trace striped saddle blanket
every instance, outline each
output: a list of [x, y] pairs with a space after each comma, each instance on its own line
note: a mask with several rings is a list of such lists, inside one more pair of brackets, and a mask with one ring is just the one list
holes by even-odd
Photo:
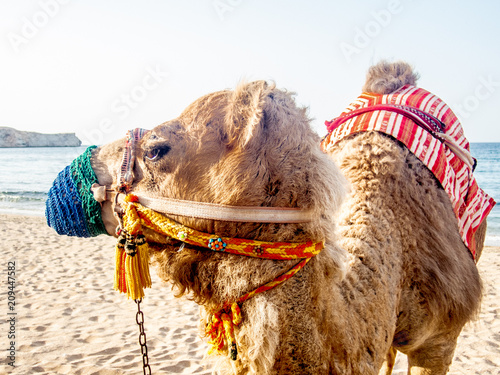
[[339, 141], [350, 134], [366, 131], [377, 131], [390, 135], [405, 144], [433, 173], [449, 196], [458, 222], [460, 234], [464, 243], [475, 258], [476, 254], [474, 235], [480, 225], [495, 205], [495, 201], [480, 189], [473, 175], [475, 161], [470, 154], [469, 143], [464, 135], [462, 127], [454, 113], [441, 99], [427, 91], [407, 84], [391, 94], [385, 95], [363, 93], [353, 102], [346, 109], [339, 117], [326, 123], [329, 132], [320, 145], [326, 153]]

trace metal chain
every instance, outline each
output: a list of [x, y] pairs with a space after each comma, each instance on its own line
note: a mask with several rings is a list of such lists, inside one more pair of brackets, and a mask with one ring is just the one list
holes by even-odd
[[143, 363], [143, 375], [151, 375], [151, 368], [149, 364], [148, 350], [146, 342], [146, 335], [144, 329], [144, 315], [140, 308], [140, 304], [143, 299], [133, 300], [136, 302], [138, 309], [136, 316], [136, 321], [139, 327], [140, 334], [139, 335], [139, 343], [141, 347], [141, 351]]

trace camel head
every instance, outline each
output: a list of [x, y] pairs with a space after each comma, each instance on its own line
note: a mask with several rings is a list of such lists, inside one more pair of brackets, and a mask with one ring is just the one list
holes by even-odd
[[[312, 211], [312, 221], [306, 223], [282, 224], [245, 222], [239, 223], [174, 215], [174, 220], [193, 229], [222, 236], [272, 241], [300, 242], [307, 239], [331, 241], [333, 237], [333, 217], [344, 193], [344, 180], [339, 171], [318, 146], [319, 138], [311, 129], [305, 109], [297, 107], [291, 94], [263, 81], [240, 84], [235, 90], [224, 90], [201, 97], [186, 108], [179, 117], [158, 126], [149, 131], [134, 145], [135, 159], [131, 192], [155, 197], [238, 206], [299, 208]], [[92, 150], [89, 159], [98, 184], [112, 191], [119, 185], [118, 174], [122, 160], [125, 139], [121, 139]], [[102, 220], [107, 233], [113, 235], [118, 222], [113, 215], [113, 194], [109, 194], [100, 206]], [[168, 250], [175, 242], [146, 233], [149, 241], [162, 244], [161, 249]]]

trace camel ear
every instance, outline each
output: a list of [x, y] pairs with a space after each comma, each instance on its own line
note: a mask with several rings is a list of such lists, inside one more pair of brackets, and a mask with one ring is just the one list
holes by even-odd
[[248, 83], [240, 83], [233, 92], [229, 100], [225, 117], [225, 123], [228, 145], [235, 146], [245, 147], [251, 139], [258, 137], [264, 121], [264, 108], [266, 100], [272, 88], [264, 81], [257, 81]]

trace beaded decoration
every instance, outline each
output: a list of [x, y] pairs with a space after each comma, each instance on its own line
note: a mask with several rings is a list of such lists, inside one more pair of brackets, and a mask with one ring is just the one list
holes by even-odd
[[97, 146], [89, 146], [83, 154], [74, 159], [72, 163], [59, 173], [48, 193], [45, 213], [48, 225], [56, 230], [57, 234], [63, 235], [83, 237], [92, 237], [102, 234], [107, 234], [101, 215], [101, 209], [100, 204], [96, 201], [90, 188], [93, 184], [98, 182], [97, 178], [91, 166], [91, 152]]
[[228, 353], [231, 359], [236, 360], [237, 356], [237, 348], [234, 331], [234, 326], [238, 326], [242, 320], [240, 304], [259, 293], [272, 289], [290, 278], [306, 265], [309, 260], [323, 249], [324, 245], [323, 241], [318, 242], [308, 241], [304, 243], [269, 242], [237, 238], [222, 237], [201, 232], [178, 223], [140, 204], [137, 196], [130, 194], [125, 197], [123, 205], [122, 230], [126, 234], [120, 233], [116, 251], [115, 290], [126, 293], [129, 298], [138, 299], [144, 296], [143, 288], [151, 286], [148, 267], [149, 248], [141, 233], [141, 227], [144, 226], [168, 237], [176, 239], [185, 243], [206, 248], [215, 251], [267, 259], [283, 260], [292, 259], [301, 259], [296, 265], [270, 282], [247, 293], [234, 302], [227, 302], [218, 310], [212, 312], [206, 328], [206, 334], [209, 338], [209, 354], [216, 352], [221, 353]]

